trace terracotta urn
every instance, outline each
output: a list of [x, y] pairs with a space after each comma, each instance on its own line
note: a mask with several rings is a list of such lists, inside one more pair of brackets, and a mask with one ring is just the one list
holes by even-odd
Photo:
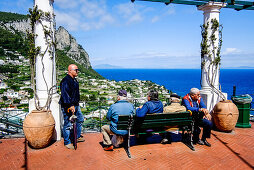
[[230, 132], [234, 129], [238, 119], [239, 113], [237, 106], [230, 100], [225, 100], [227, 101], [221, 101], [216, 104], [213, 109], [212, 114], [213, 119], [214, 123], [218, 130], [226, 132]]
[[52, 115], [50, 110], [46, 111], [42, 111], [34, 110], [32, 112], [27, 115], [23, 123], [23, 128], [25, 136], [29, 143], [33, 148], [42, 148], [47, 146], [50, 142], [52, 138], [55, 127], [55, 121], [53, 115]]

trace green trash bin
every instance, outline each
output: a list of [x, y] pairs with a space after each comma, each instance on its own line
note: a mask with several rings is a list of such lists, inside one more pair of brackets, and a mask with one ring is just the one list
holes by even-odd
[[239, 113], [239, 117], [237, 122], [236, 127], [245, 128], [250, 128], [251, 126], [249, 119], [250, 119], [250, 103], [252, 102], [252, 98], [251, 96], [247, 94], [248, 95], [232, 96], [232, 100], [237, 107], [238, 107]]

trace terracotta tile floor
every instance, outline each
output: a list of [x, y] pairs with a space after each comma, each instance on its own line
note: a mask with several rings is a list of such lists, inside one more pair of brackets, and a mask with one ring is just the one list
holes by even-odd
[[99, 133], [90, 133], [84, 134], [86, 141], [78, 144], [78, 150], [67, 150], [63, 145], [63, 140], [56, 142], [44, 149], [35, 150], [26, 145], [25, 144], [25, 138], [7, 139], [1, 139], [2, 143], [0, 145], [0, 170], [23, 169], [105, 169], [187, 169], [241, 169], [245, 170], [250, 169], [254, 169], [254, 123], [252, 123], [252, 128], [244, 128], [246, 129], [237, 128], [231, 133], [225, 133], [214, 131], [213, 130], [211, 139], [208, 140], [212, 144], [211, 148], [199, 145], [195, 146], [196, 151], [192, 151], [181, 142], [174, 142], [171, 144], [163, 145], [159, 143], [132, 146], [130, 150], [132, 155], [131, 159], [128, 158], [123, 148], [116, 149], [112, 152], [105, 152], [99, 143], [102, 139], [102, 135]]

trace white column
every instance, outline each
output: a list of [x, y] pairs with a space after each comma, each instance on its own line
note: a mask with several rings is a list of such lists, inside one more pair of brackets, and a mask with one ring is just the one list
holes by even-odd
[[[217, 89], [219, 92], [219, 65], [214, 64], [211, 62], [215, 59], [217, 51], [219, 44], [219, 29], [218, 29], [214, 32], [215, 40], [213, 44], [210, 38], [213, 32], [212, 25], [211, 19], [216, 19], [219, 23], [219, 17], [220, 9], [226, 5], [227, 4], [225, 4], [221, 2], [208, 2], [208, 3], [198, 7], [198, 10], [200, 10], [204, 11], [203, 16], [204, 14], [204, 23], [205, 25], [209, 24], [207, 31], [208, 35], [208, 41], [207, 43], [209, 47], [208, 48], [209, 54], [205, 54], [203, 58], [201, 60], [202, 69], [201, 86], [201, 91], [200, 91], [202, 98], [203, 98], [208, 110], [211, 111], [216, 103], [223, 99], [221, 94], [216, 93]], [[228, 94], [223, 93], [226, 98]]]
[[[50, 109], [54, 117], [56, 125], [55, 126], [55, 132], [53, 139], [57, 140], [61, 140], [61, 133], [60, 122], [61, 118], [60, 111], [60, 107], [58, 103], [59, 99], [59, 95], [56, 92], [56, 73], [55, 54], [55, 50], [54, 45], [50, 45], [46, 42], [50, 43], [55, 41], [54, 17], [53, 4], [54, 0], [34, 0], [34, 6], [38, 5], [37, 6], [44, 14], [47, 13], [49, 17], [42, 17], [41, 20], [43, 22], [35, 22], [35, 35], [37, 35], [35, 38], [35, 46], [41, 48], [40, 53], [36, 58], [36, 92], [41, 106], [45, 106], [50, 88], [54, 87], [53, 90], [52, 102], [50, 104]], [[29, 111], [35, 109], [34, 103], [34, 99], [29, 102]], [[50, 32], [51, 36], [47, 36], [45, 39], [45, 29]], [[40, 54], [44, 54], [45, 55], [40, 55]]]

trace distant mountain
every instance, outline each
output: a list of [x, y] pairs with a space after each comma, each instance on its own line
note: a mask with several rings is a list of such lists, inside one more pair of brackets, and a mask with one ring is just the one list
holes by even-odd
[[92, 68], [97, 69], [118, 69], [123, 68], [123, 67], [111, 65], [109, 64], [99, 64], [101, 65], [97, 65]]
[[220, 69], [254, 69], [254, 67], [246, 66], [241, 66], [237, 67], [223, 67]]

